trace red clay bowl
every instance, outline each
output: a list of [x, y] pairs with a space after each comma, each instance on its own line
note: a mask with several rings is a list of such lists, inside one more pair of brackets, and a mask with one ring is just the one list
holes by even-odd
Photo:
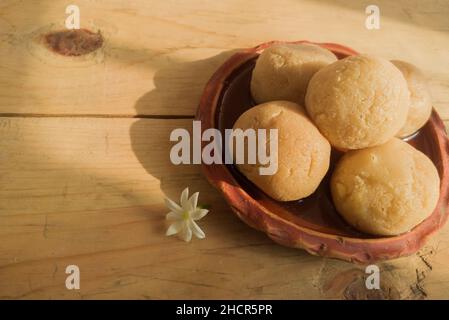
[[[446, 135], [443, 123], [434, 110], [428, 123], [408, 142], [426, 154], [436, 164], [441, 180], [440, 198], [436, 208], [430, 217], [407, 233], [391, 237], [377, 237], [359, 232], [347, 224], [336, 211], [332, 202], [329, 189], [329, 177], [339, 156], [337, 151], [332, 152], [331, 166], [328, 173], [314, 194], [302, 200], [290, 202], [278, 202], [267, 196], [236, 170], [234, 166], [222, 164], [202, 165], [203, 172], [211, 184], [220, 190], [234, 212], [248, 225], [265, 233], [276, 242], [286, 246], [305, 249], [311, 254], [335, 258], [360, 263], [367, 263], [409, 255], [415, 252], [423, 246], [430, 235], [442, 227], [448, 217], [449, 183], [449, 141]], [[204, 90], [197, 113], [196, 119], [201, 121], [203, 131], [209, 128], [217, 128], [223, 132], [225, 128], [231, 128], [240, 114], [255, 105], [251, 97], [249, 87], [252, 69], [259, 54], [266, 48], [279, 42], [270, 42], [240, 52], [234, 55], [219, 68], [209, 81]], [[323, 43], [318, 45], [329, 49], [340, 58], [357, 54], [354, 50], [337, 44]], [[293, 42], [299, 43], [308, 41]]]

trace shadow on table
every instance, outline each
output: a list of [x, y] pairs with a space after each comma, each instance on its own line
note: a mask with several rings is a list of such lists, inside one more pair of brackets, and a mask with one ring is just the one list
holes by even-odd
[[[170, 132], [177, 128], [184, 128], [191, 131], [193, 118], [201, 95], [205, 85], [216, 69], [237, 50], [229, 50], [203, 60], [187, 62], [172, 61], [158, 70], [154, 77], [154, 83], [155, 89], [141, 96], [135, 104], [136, 114], [142, 118], [133, 123], [130, 129], [130, 137], [133, 150], [138, 160], [149, 174], [160, 180], [160, 187], [166, 196], [176, 200], [185, 186], [180, 184], [188, 181], [191, 188], [191, 193], [196, 191], [196, 186], [199, 175], [199, 165], [173, 165], [170, 160], [170, 149], [175, 143], [170, 141]], [[164, 130], [163, 139], [157, 148], [162, 148], [165, 152], [154, 152], [149, 147], [148, 143], [150, 136], [156, 130]], [[167, 110], [163, 114], [147, 116], [155, 104], [163, 110]], [[175, 103], [183, 106], [185, 111], [177, 106], [177, 110], [182, 110], [181, 114], [174, 114], [170, 110]], [[160, 159], [154, 158], [154, 155], [165, 154], [164, 158]], [[148, 137], [148, 141], [141, 138]], [[170, 168], [167, 172], [166, 168]]]

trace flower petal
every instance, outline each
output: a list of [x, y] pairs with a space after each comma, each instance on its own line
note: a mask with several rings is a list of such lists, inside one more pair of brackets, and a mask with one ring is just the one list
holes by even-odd
[[166, 232], [167, 237], [172, 235], [180, 232], [183, 228], [183, 223], [181, 220], [170, 225]]
[[193, 220], [199, 220], [205, 216], [209, 211], [210, 210], [205, 209], [201, 209], [197, 208], [199, 209], [194, 210], [190, 215]]
[[180, 202], [182, 209], [186, 210], [190, 210], [190, 208], [188, 206], [188, 197], [189, 191], [188, 187], [183, 190], [183, 191], [180, 198]]
[[183, 212], [182, 208], [177, 204], [175, 202], [168, 198], [165, 198], [165, 202], [166, 206], [173, 212], [176, 212], [180, 214]]
[[192, 231], [188, 225], [186, 224], [184, 224], [183, 227], [182, 232], [179, 233], [179, 237], [183, 240], [187, 242], [191, 241], [192, 235]]
[[166, 218], [168, 220], [178, 220], [182, 219], [182, 215], [180, 213], [171, 211], [172, 212], [167, 213]]
[[195, 210], [196, 209], [199, 195], [199, 192], [196, 192], [190, 197], [189, 202], [191, 206], [191, 210]]
[[201, 239], [205, 238], [205, 234], [197, 224], [193, 221], [191, 221], [191, 228], [193, 232], [193, 233], [197, 238]]

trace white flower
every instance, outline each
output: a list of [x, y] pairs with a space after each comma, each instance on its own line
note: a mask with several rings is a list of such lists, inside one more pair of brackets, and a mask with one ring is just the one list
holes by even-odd
[[191, 240], [193, 233], [196, 237], [201, 239], [205, 238], [205, 233], [200, 228], [195, 221], [196, 221], [204, 217], [208, 212], [208, 210], [197, 207], [199, 192], [194, 193], [189, 199], [188, 197], [189, 191], [186, 187], [181, 194], [180, 205], [167, 198], [165, 200], [166, 205], [171, 211], [166, 215], [166, 219], [172, 222], [167, 230], [166, 235], [169, 236], [177, 233], [181, 239], [187, 242]]

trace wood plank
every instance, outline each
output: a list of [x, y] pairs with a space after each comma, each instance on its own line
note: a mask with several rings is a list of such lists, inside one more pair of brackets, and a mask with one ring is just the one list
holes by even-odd
[[445, 1], [376, 1], [381, 10], [381, 30], [367, 30], [364, 25], [366, 8], [357, 1], [308, 1], [284, 0], [275, 2], [268, 0], [249, 0], [243, 8], [240, 0], [218, 1], [121, 1], [117, 0], [77, 1], [81, 11], [81, 25], [94, 31], [101, 30], [106, 40], [103, 48], [90, 55], [81, 57], [62, 57], [50, 52], [35, 40], [41, 35], [64, 27], [66, 0], [48, 0], [36, 2], [4, 0], [0, 5], [0, 113], [66, 114], [149, 115], [193, 115], [204, 85], [215, 69], [238, 48], [250, 47], [269, 40], [295, 40], [304, 39], [345, 44], [359, 51], [409, 61], [421, 67], [430, 79], [436, 108], [444, 119], [449, 119], [449, 63], [447, 56], [449, 45], [449, 7]]
[[[364, 282], [364, 267], [330, 259], [314, 257], [302, 251], [278, 246], [262, 234], [249, 228], [234, 216], [221, 197], [203, 178], [197, 166], [173, 166], [169, 160], [169, 133], [176, 127], [190, 128], [191, 120], [60, 118], [4, 118], [0, 119], [0, 251], [0, 298], [154, 298], [186, 299], [209, 298], [253, 299], [258, 298], [365, 298], [369, 296], [411, 298], [449, 298], [449, 227], [444, 228], [421, 253], [410, 257], [380, 264], [382, 291], [367, 292]], [[164, 195], [176, 199], [185, 185], [200, 193], [200, 203], [211, 205], [210, 214], [199, 222], [207, 234], [207, 239], [185, 243], [175, 238], [165, 238], [165, 217]], [[65, 287], [65, 267], [71, 264], [79, 265], [81, 272], [81, 290], [68, 291]]]

